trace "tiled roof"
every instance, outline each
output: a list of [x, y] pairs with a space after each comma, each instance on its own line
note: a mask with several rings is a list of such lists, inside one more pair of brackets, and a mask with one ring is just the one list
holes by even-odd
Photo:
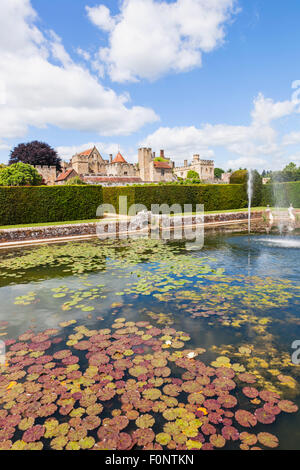
[[113, 163], [127, 163], [123, 156], [122, 156], [120, 152], [119, 152], [112, 162]]
[[89, 156], [93, 150], [93, 148], [91, 149], [89, 149], [85, 151], [79, 153], [78, 155], [81, 156]]
[[63, 181], [74, 171], [76, 174], [75, 170], [71, 169], [70, 169], [65, 172], [60, 174], [56, 180], [56, 182]]
[[154, 161], [154, 164], [155, 168], [166, 169], [172, 169], [172, 168], [168, 162]]
[[116, 183], [120, 182], [127, 183], [137, 183], [142, 182], [141, 178], [137, 177], [107, 177], [89, 176], [85, 176], [83, 177], [84, 181], [99, 182], [99, 183], [103, 182], [109, 182]]

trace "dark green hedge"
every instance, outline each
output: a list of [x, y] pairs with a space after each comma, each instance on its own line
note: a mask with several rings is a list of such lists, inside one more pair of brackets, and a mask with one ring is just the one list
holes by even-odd
[[263, 192], [262, 205], [267, 205], [268, 204], [272, 206], [283, 207], [288, 207], [291, 203], [296, 208], [300, 208], [300, 181], [295, 182], [277, 183], [263, 185]]
[[104, 204], [109, 204], [115, 207], [116, 212], [118, 213], [120, 212], [119, 203], [119, 197], [122, 196], [127, 196], [127, 208], [134, 204], [135, 202], [135, 187], [125, 186], [127, 187], [103, 187], [103, 200]]
[[118, 199], [120, 195], [128, 197], [127, 205], [128, 209], [132, 204], [143, 204], [149, 211], [152, 204], [167, 204], [170, 206], [174, 204], [180, 204], [183, 209], [184, 204], [192, 204], [194, 211], [196, 208], [196, 204], [204, 204], [205, 211], [236, 209], [247, 207], [247, 197], [246, 190], [244, 185], [158, 185], [154, 186], [118, 187], [107, 188], [103, 188], [103, 197], [104, 203], [112, 204], [118, 213]]
[[103, 192], [101, 186], [43, 186], [39, 187], [0, 187], [0, 226], [46, 222], [69, 221], [91, 219], [96, 218], [97, 207], [103, 202]]

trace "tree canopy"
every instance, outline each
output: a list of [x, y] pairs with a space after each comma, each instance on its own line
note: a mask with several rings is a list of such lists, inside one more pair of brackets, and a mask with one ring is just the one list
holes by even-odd
[[275, 171], [271, 173], [271, 180], [275, 182], [285, 182], [296, 181], [300, 181], [300, 165], [298, 168], [295, 163], [291, 162], [281, 171]]
[[26, 143], [22, 143], [13, 149], [10, 154], [9, 165], [11, 165], [20, 162], [27, 164], [33, 165], [37, 165], [56, 166], [56, 171], [61, 171], [61, 160], [58, 156], [57, 152], [51, 147], [47, 143], [36, 141]]
[[197, 180], [201, 179], [199, 178], [199, 174], [196, 171], [192, 170], [189, 170], [187, 174], [187, 179], [195, 180], [199, 179]]
[[214, 175], [216, 179], [221, 179], [222, 174], [226, 172], [223, 169], [219, 168], [215, 168], [214, 171]]
[[42, 182], [42, 178], [35, 168], [28, 164], [26, 164], [19, 162], [8, 166], [0, 171], [0, 186], [23, 186], [27, 185], [32, 186], [40, 185]]

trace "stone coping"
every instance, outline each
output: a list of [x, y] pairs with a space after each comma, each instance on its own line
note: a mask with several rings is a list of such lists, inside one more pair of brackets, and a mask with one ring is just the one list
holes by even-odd
[[[60, 241], [64, 241], [85, 239], [99, 236], [97, 233], [97, 225], [101, 224], [103, 227], [104, 236], [114, 236], [115, 232], [120, 236], [127, 233], [136, 234], [148, 233], [148, 227], [141, 229], [128, 230], [131, 221], [126, 218], [122, 219], [105, 218], [100, 222], [84, 223], [34, 227], [13, 228], [0, 230], [0, 248], [4, 248], [14, 246], [24, 246], [36, 243], [50, 243]], [[180, 216], [170, 217], [170, 228], [179, 227], [185, 225], [184, 227], [200, 225], [204, 225], [205, 228], [223, 226], [230, 226], [234, 224], [243, 225], [248, 221], [248, 212], [229, 212], [227, 213], [218, 213], [199, 216], [192, 215], [188, 216]], [[254, 211], [252, 214], [252, 221], [261, 219], [265, 211]], [[162, 222], [160, 229], [163, 231], [170, 229]], [[108, 225], [114, 222], [116, 230]]]

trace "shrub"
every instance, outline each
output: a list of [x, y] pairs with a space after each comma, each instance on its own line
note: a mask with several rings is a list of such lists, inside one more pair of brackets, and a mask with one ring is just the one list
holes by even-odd
[[96, 212], [98, 207], [103, 201], [102, 186], [63, 186], [15, 187], [0, 187], [0, 225], [7, 225], [28, 224], [32, 223], [66, 221], [90, 219], [96, 218]]
[[13, 164], [0, 170], [0, 186], [23, 186], [28, 185], [32, 186], [36, 185], [40, 185], [42, 181], [42, 177], [39, 174], [35, 168], [30, 165], [19, 162], [20, 163]]
[[76, 176], [75, 176], [71, 178], [63, 184], [67, 185], [71, 185], [69, 186], [76, 185], [85, 185], [88, 183], [84, 182], [78, 175]]
[[187, 179], [194, 180], [199, 180], [200, 178], [199, 179], [199, 175], [196, 171], [192, 170], [189, 170], [187, 174]]
[[230, 177], [230, 184], [246, 184], [248, 180], [248, 171], [246, 170], [236, 170], [238, 171], [233, 172], [231, 176]]

